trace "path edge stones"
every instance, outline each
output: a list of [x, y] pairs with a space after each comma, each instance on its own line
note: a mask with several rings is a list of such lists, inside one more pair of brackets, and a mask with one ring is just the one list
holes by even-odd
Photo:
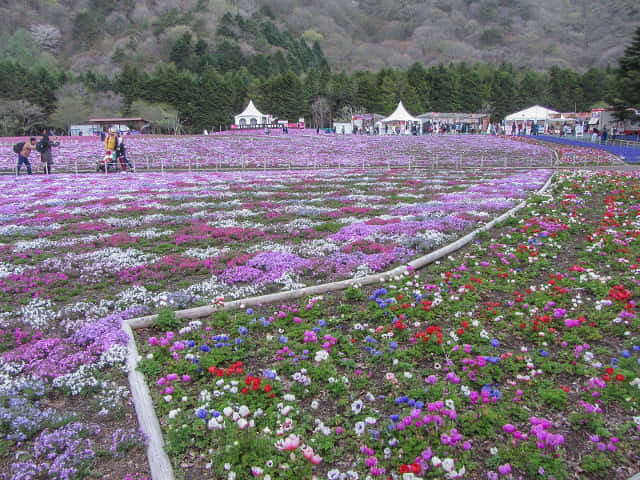
[[[205, 306], [176, 311], [176, 318], [189, 320], [210, 316], [215, 312], [271, 303], [287, 301], [310, 295], [318, 295], [334, 291], [342, 290], [355, 285], [363, 286], [397, 279], [429, 264], [461, 248], [471, 242], [477, 234], [490, 229], [497, 224], [512, 216], [526, 205], [531, 196], [544, 194], [552, 183], [556, 174], [553, 170], [544, 185], [537, 191], [529, 195], [520, 203], [501, 215], [457, 240], [430, 253], [389, 271], [354, 279], [350, 279], [289, 291], [259, 296], [228, 302], [221, 306]], [[140, 356], [133, 335], [133, 330], [150, 327], [158, 315], [151, 315], [123, 320], [121, 327], [128, 336], [127, 370], [131, 393], [140, 427], [148, 439], [147, 455], [153, 480], [176, 480], [169, 458], [164, 450], [164, 441], [149, 389], [142, 373], [136, 369]]]

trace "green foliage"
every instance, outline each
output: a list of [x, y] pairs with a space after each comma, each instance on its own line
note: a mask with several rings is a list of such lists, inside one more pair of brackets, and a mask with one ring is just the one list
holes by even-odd
[[155, 378], [161, 375], [163, 368], [162, 364], [155, 360], [147, 358], [142, 358], [137, 365], [137, 369], [144, 374], [148, 378]]
[[611, 460], [603, 453], [601, 453], [596, 457], [591, 456], [593, 455], [588, 454], [583, 457], [581, 465], [586, 473], [593, 473], [604, 474], [610, 471], [612, 464]]
[[475, 436], [489, 440], [494, 438], [502, 421], [499, 415], [492, 409], [487, 409], [486, 411], [479, 413], [471, 411], [463, 414], [461, 420], [461, 429], [466, 435]]
[[545, 384], [545, 387], [541, 386], [538, 390], [540, 397], [545, 403], [551, 407], [560, 409], [566, 407], [568, 399], [568, 394], [564, 391], [560, 389], [556, 388], [548, 388]]
[[74, 16], [72, 20], [72, 33], [74, 38], [86, 48], [91, 47], [98, 38], [101, 32], [100, 17], [87, 9], [83, 9]]
[[344, 297], [346, 301], [351, 302], [357, 302], [363, 300], [365, 295], [361, 289], [353, 287], [354, 286], [350, 286], [345, 290], [344, 295]]
[[152, 327], [161, 331], [168, 331], [173, 330], [177, 328], [181, 325], [181, 321], [177, 319], [174, 311], [170, 309], [166, 308], [159, 311], [157, 316], [152, 323]]

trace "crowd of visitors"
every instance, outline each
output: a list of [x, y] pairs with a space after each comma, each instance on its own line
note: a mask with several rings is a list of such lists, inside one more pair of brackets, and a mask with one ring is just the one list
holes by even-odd
[[[18, 176], [24, 164], [28, 175], [33, 175], [33, 171], [30, 156], [33, 151], [40, 154], [40, 158], [43, 168], [43, 174], [47, 175], [52, 173], [53, 158], [53, 148], [60, 146], [60, 137], [54, 136], [54, 132], [44, 129], [39, 140], [35, 137], [30, 137], [26, 142], [18, 142], [13, 147], [13, 151], [18, 155], [16, 170]], [[123, 171], [134, 171], [134, 167], [126, 156], [126, 148], [124, 137], [114, 129], [110, 129], [108, 135], [104, 135], [105, 147], [105, 157], [97, 162], [97, 171], [104, 170], [104, 165], [107, 165], [107, 171], [116, 171], [120, 169]]]

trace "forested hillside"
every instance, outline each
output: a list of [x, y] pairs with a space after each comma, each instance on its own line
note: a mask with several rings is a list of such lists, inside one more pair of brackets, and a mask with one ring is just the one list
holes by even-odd
[[[317, 40], [333, 68], [351, 71], [363, 68], [377, 70], [384, 67], [406, 68], [416, 61], [429, 65], [453, 62], [511, 63], [541, 71], [555, 65], [584, 71], [593, 66], [605, 67], [616, 62], [640, 20], [640, 6], [636, 0], [611, 0], [607, 2], [587, 2], [582, 0], [366, 0], [116, 0], [4, 0], [0, 6], [0, 15], [3, 19], [1, 49], [11, 52], [19, 41], [33, 41], [76, 73], [87, 70], [110, 71], [130, 62], [148, 70], [159, 61], [168, 61], [176, 42], [187, 33], [195, 43], [201, 40], [215, 52], [225, 42], [237, 46], [244, 55], [262, 54], [267, 57], [278, 52], [291, 53], [288, 33], [312, 46]], [[237, 14], [257, 21], [241, 24], [233, 21]]]
[[[261, 2], [229, 4], [219, 0], [149, 0], [145, 2], [90, 0], [30, 0], [25, 3], [6, 0], [0, 8], [7, 27], [0, 36], [0, 135], [31, 133], [45, 125], [63, 129], [96, 116], [144, 116], [158, 131], [185, 132], [225, 128], [251, 97], [259, 108], [282, 119], [307, 118], [312, 125], [327, 126], [332, 119], [348, 119], [356, 111], [389, 114], [401, 99], [414, 115], [427, 111], [487, 112], [497, 122], [510, 112], [538, 103], [560, 111], [582, 111], [606, 104], [635, 105], [619, 98], [626, 89], [617, 84], [615, 68], [592, 65], [584, 71], [556, 64], [544, 70], [497, 58], [484, 62], [464, 61], [465, 56], [448, 63], [446, 55], [434, 56], [434, 63], [413, 54], [409, 66], [387, 67], [382, 53], [370, 57], [384, 67], [358, 70], [340, 69], [336, 55], [347, 52], [328, 45], [328, 38], [318, 30], [305, 29], [298, 35], [302, 24], [286, 21], [301, 7], [292, 3], [287, 10], [281, 0], [267, 4]], [[622, 53], [632, 37], [631, 32], [614, 50]], [[306, 6], [300, 14], [314, 11], [313, 0], [303, 0]], [[499, 44], [482, 49], [483, 55], [504, 48]], [[387, 20], [397, 14], [389, 8]], [[377, 12], [373, 2], [366, 11]]]

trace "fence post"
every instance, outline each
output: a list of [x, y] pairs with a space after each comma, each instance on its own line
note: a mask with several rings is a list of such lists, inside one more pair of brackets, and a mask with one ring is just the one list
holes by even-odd
[[77, 159], [76, 157], [75, 162], [75, 172], [76, 176], [78, 174]]
[[150, 167], [149, 162], [149, 158], [150, 157], [146, 156], [147, 169], [148, 171]]
[[164, 175], [164, 157], [161, 157], [161, 175]]
[[190, 174], [191, 171], [191, 159], [189, 156], [188, 163], [188, 170]]

